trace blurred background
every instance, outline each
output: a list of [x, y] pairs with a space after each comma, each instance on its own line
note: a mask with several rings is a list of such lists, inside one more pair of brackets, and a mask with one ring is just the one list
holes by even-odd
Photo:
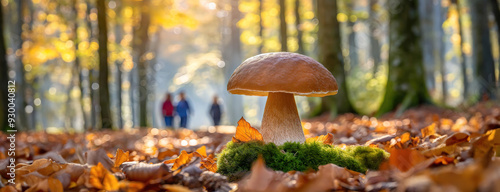
[[[168, 92], [172, 94], [174, 105], [179, 99], [178, 94], [184, 91], [193, 113], [189, 118], [188, 128], [195, 129], [212, 124], [208, 113], [214, 96], [218, 94], [223, 113], [221, 125], [234, 125], [243, 116], [253, 125], [259, 127], [267, 97], [230, 95], [226, 90], [227, 81], [236, 67], [245, 59], [260, 53], [283, 51], [301, 53], [320, 61], [333, 73], [340, 85], [339, 95], [322, 98], [295, 97], [302, 119], [325, 114], [332, 118], [341, 113], [355, 113], [365, 115], [381, 115], [392, 110], [399, 112], [411, 106], [428, 103], [448, 108], [466, 108], [481, 100], [499, 99], [499, 34], [500, 12], [497, 0], [411, 0], [407, 1], [389, 0], [333, 0], [1, 0], [1, 4], [0, 73], [2, 83], [10, 79], [16, 81], [16, 127], [20, 130], [52, 130], [81, 131], [105, 128], [126, 129], [141, 127], [166, 127], [161, 108]], [[6, 128], [6, 99], [2, 98], [0, 124]], [[7, 95], [7, 88], [2, 88], [2, 96]]]

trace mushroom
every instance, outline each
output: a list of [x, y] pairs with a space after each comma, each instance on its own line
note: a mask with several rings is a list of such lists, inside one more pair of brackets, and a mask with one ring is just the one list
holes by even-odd
[[294, 95], [313, 97], [320, 97], [337, 94], [338, 87], [334, 77], [323, 65], [311, 58], [300, 54], [285, 52], [275, 52], [271, 53], [260, 54], [247, 59], [239, 66], [234, 71], [228, 82], [227, 89], [230, 93], [235, 94], [254, 96], [268, 96], [262, 121], [262, 125], [260, 131], [265, 142], [272, 142], [278, 145], [288, 142], [305, 142], [305, 137], [302, 128], [295, 101]]

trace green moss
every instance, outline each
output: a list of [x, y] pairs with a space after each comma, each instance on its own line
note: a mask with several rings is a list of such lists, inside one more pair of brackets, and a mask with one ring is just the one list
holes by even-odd
[[376, 148], [365, 146], [351, 146], [346, 149], [346, 150], [349, 155], [353, 157], [361, 163], [368, 169], [373, 170], [377, 170], [382, 162], [386, 159], [389, 158], [389, 153], [385, 152], [385, 151], [378, 148]]
[[380, 149], [362, 146], [349, 147], [346, 151], [334, 146], [315, 142], [311, 143], [292, 143], [288, 142], [280, 146], [271, 143], [265, 144], [262, 142], [237, 143], [229, 142], [224, 150], [218, 155], [218, 172], [222, 174], [230, 177], [230, 180], [236, 180], [250, 170], [252, 164], [261, 153], [268, 167], [274, 170], [278, 170], [286, 172], [291, 170], [304, 171], [311, 169], [317, 170], [319, 166], [331, 163], [359, 172], [364, 172], [368, 169], [376, 169], [383, 160], [387, 158], [387, 153]]

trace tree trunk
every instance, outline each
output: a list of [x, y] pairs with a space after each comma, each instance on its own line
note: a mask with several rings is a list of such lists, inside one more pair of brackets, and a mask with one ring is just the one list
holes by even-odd
[[390, 24], [389, 28], [390, 32], [389, 43], [389, 72], [388, 81], [385, 92], [384, 100], [377, 113], [379, 115], [398, 108], [397, 114], [410, 107], [426, 102], [429, 97], [426, 88], [424, 70], [422, 59], [422, 50], [420, 44], [421, 27], [419, 27], [418, 4], [418, 0], [409, 0], [405, 1], [393, 0], [389, 0], [388, 4], [390, 12]]
[[434, 22], [434, 27], [435, 27], [434, 31], [436, 31], [436, 35], [434, 41], [436, 49], [434, 52], [434, 58], [437, 70], [438, 70], [441, 77], [441, 103], [446, 106], [446, 101], [448, 97], [448, 90], [446, 80], [446, 67], [445, 62], [446, 64], [445, 57], [446, 52], [445, 41], [445, 32], [443, 28], [443, 23], [446, 19], [447, 12], [447, 8], [442, 7], [440, 2], [436, 2], [438, 3], [433, 7], [436, 9], [435, 12], [437, 18]]
[[149, 42], [148, 30], [150, 25], [150, 13], [146, 10], [149, 9], [150, 0], [145, 0], [142, 2], [141, 17], [141, 21], [136, 31], [134, 31], [134, 48], [136, 52], [135, 57], [135, 61], [138, 65], [137, 66], [138, 74], [139, 104], [139, 126], [143, 128], [149, 126], [148, 119], [147, 107], [148, 99], [148, 62], [144, 56], [146, 55]]
[[8, 130], [8, 122], [7, 118], [8, 110], [8, 79], [9, 81], [8, 74], [8, 69], [6, 47], [6, 43], [4, 37], [4, 25], [3, 20], [4, 22], [3, 13], [3, 9], [0, 8], [0, 74], [0, 80], [1, 84], [0, 93], [0, 129], [4, 131]]
[[[492, 4], [492, 10], [494, 14], [495, 20], [497, 24], [497, 31], [496, 29], [497, 35], [497, 42], [499, 46], [500, 44], [500, 10], [499, 5], [497, 0], [490, 0], [490, 1]], [[496, 79], [497, 83], [493, 82], [493, 85], [494, 87], [496, 83], [496, 87], [494, 90], [494, 91], [498, 91], [498, 86], [500, 86], [500, 79]], [[497, 93], [499, 96], [500, 94], [499, 92], [498, 92]], [[493, 71], [493, 75], [494, 77], [494, 73]]]
[[[115, 61], [116, 69], [116, 74], [117, 100], [117, 108], [116, 106], [117, 112], [116, 110], [117, 116], [117, 125], [118, 129], [123, 129], [122, 107], [123, 104], [122, 99], [122, 66], [123, 62], [119, 61]], [[118, 24], [120, 23], [115, 23], [115, 42], [119, 45], [123, 38], [122, 31], [122, 26]], [[122, 4], [123, 2], [116, 1], [116, 6], [115, 11], [117, 15], [117, 19], [121, 17]]]
[[261, 54], [264, 46], [264, 42], [263, 29], [264, 31], [263, 23], [263, 19], [264, 19], [262, 15], [263, 9], [263, 0], [259, 0], [259, 32], [259, 37], [261, 38], [261, 42], [258, 48], [258, 54]]
[[[230, 0], [230, 4], [231, 8], [229, 25], [230, 29], [229, 39], [224, 39], [224, 44], [222, 50], [222, 56], [226, 64], [224, 68], [225, 84], [227, 85], [229, 79], [236, 68], [241, 64], [242, 60], [242, 54], [240, 36], [240, 30], [237, 25], [237, 23], [241, 18], [241, 14], [238, 8], [239, 0]], [[229, 122], [233, 124], [237, 122], [244, 114], [242, 100], [242, 96], [240, 95], [229, 94], [226, 101], [228, 107], [227, 112]]]
[[303, 40], [302, 42], [303, 33], [301, 28], [301, 24], [300, 9], [300, 0], [295, 0], [295, 8], [294, 10], [296, 19], [295, 21], [297, 33], [297, 38], [298, 48], [297, 52], [301, 54], [305, 54]]
[[494, 99], [495, 87], [495, 76], [494, 71], [495, 71], [490, 38], [488, 22], [488, 12], [486, 11], [484, 6], [487, 4], [486, 0], [476, 0], [470, 2], [471, 15], [472, 31], [472, 48], [473, 52], [472, 54], [473, 62], [476, 68], [476, 72], [479, 80], [480, 88], [480, 97], [484, 100], [490, 99]]
[[112, 124], [113, 122], [111, 117], [110, 104], [109, 90], [108, 77], [109, 74], [108, 69], [108, 47], [107, 49], [108, 38], [107, 34], [106, 9], [105, 0], [97, 0], [98, 20], [99, 36], [98, 34], [99, 44], [99, 97], [99, 101], [101, 112], [101, 128], [109, 129], [112, 128]]
[[16, 77], [16, 108], [19, 110], [16, 110], [16, 123], [17, 129], [22, 130], [28, 130], [28, 124], [27, 115], [25, 110], [26, 104], [27, 106], [26, 99], [26, 80], [24, 74], [24, 66], [22, 62], [22, 46], [23, 42], [22, 35], [22, 26], [24, 22], [23, 19], [24, 15], [24, 11], [26, 7], [26, 3], [21, 0], [16, 0], [16, 8], [17, 14], [13, 29], [14, 29], [13, 34], [13, 41], [14, 45], [13, 49], [15, 54], [15, 65], [14, 70], [17, 70]]
[[460, 0], [452, 0], [452, 3], [454, 3], [456, 7], [458, 15], [458, 28], [459, 28], [458, 32], [461, 40], [460, 41], [460, 61], [461, 71], [463, 79], [463, 93], [462, 91], [463, 100], [466, 101], [468, 100], [468, 82], [467, 67], [465, 54], [463, 50], [464, 46], [464, 38], [462, 28], [463, 30], [462, 25], [463, 25], [461, 17], [462, 17], [461, 9], [461, 5], [459, 1]]
[[371, 58], [373, 63], [373, 74], [374, 78], [377, 71], [381, 61], [380, 50], [380, 43], [375, 34], [378, 27], [378, 25], [377, 16], [373, 6], [377, 5], [378, 0], [372, 0], [368, 2], [370, 2], [369, 9], [369, 16], [370, 20], [369, 27], [370, 49]]
[[281, 51], [285, 52], [288, 51], [287, 40], [287, 33], [286, 14], [286, 7], [285, 0], [279, 0], [279, 4], [280, 10], [279, 14], [280, 22], [280, 37], [281, 47]]
[[352, 112], [354, 111], [349, 101], [345, 75], [343, 59], [340, 42], [340, 28], [337, 19], [338, 8], [336, 0], [317, 0], [318, 21], [319, 19], [318, 27], [319, 61], [333, 74], [337, 81], [339, 89], [338, 94], [334, 96], [322, 97], [322, 112], [329, 111], [331, 112], [331, 117], [334, 117], [338, 114]]

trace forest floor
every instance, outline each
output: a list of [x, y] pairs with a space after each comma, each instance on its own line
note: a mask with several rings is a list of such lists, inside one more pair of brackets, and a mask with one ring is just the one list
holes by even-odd
[[124, 131], [99, 131], [80, 134], [49, 134], [41, 132], [17, 133], [15, 151], [16, 160], [15, 173], [15, 185], [8, 185], [11, 167], [8, 156], [9, 146], [8, 134], [0, 134], [0, 161], [1, 191], [99, 191], [228, 191], [237, 189], [243, 191], [303, 191], [356, 190], [377, 191], [385, 189], [403, 191], [500, 191], [500, 105], [485, 101], [464, 111], [456, 111], [430, 106], [424, 106], [411, 109], [396, 118], [393, 113], [377, 118], [347, 114], [340, 116], [333, 121], [328, 121], [326, 116], [304, 120], [303, 125], [307, 138], [333, 133], [333, 145], [341, 147], [352, 145], [367, 145], [383, 149], [390, 153], [389, 159], [380, 166], [379, 170], [371, 170], [365, 173], [359, 173], [330, 164], [320, 167], [318, 171], [297, 172], [293, 171], [285, 173], [270, 170], [260, 161], [252, 166], [252, 172], [239, 181], [233, 183], [227, 182], [226, 178], [216, 173], [216, 156], [235, 133], [222, 133], [210, 128], [206, 131], [147, 129]]

